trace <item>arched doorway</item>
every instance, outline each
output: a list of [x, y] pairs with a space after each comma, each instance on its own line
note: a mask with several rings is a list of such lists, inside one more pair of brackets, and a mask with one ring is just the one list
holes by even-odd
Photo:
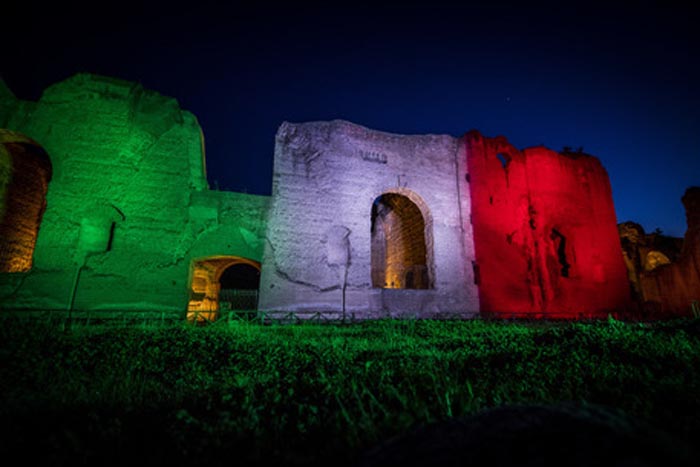
[[432, 288], [431, 266], [432, 256], [430, 237], [431, 222], [426, 219], [422, 211], [427, 210], [422, 202], [414, 193], [398, 191], [385, 193], [375, 199], [371, 211], [371, 274], [373, 287], [399, 289], [427, 289]]
[[212, 322], [222, 317], [223, 313], [241, 315], [255, 314], [257, 307], [260, 267], [258, 262], [245, 258], [233, 256], [214, 256], [193, 261], [191, 269], [190, 294], [187, 317], [188, 321], [200, 323]]
[[34, 250], [41, 222], [46, 206], [46, 196], [52, 173], [52, 167], [49, 157], [42, 147], [30, 139], [12, 131], [0, 129], [0, 273], [26, 272], [32, 268]]

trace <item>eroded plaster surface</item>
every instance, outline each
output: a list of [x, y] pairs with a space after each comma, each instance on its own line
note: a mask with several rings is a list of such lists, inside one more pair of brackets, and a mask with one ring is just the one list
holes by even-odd
[[[641, 243], [622, 255], [620, 234], [626, 247], [637, 234], [634, 225], [617, 229], [609, 178], [598, 158], [581, 153], [560, 153], [541, 147], [516, 150], [504, 137], [488, 138], [473, 130], [459, 139], [448, 135], [401, 135], [372, 130], [346, 121], [283, 123], [276, 134], [272, 197], [209, 190], [206, 179], [203, 135], [195, 117], [179, 107], [177, 101], [132, 83], [102, 76], [80, 74], [49, 87], [38, 102], [20, 101], [0, 82], [0, 244], [0, 308], [58, 310], [166, 310], [185, 315], [191, 300], [216, 302], [218, 268], [207, 272], [201, 265], [219, 264], [222, 259], [262, 264], [259, 308], [268, 314], [295, 312], [346, 318], [420, 317], [425, 318], [471, 317], [480, 313], [500, 316], [557, 317], [599, 316], [651, 306], [665, 313], [683, 314], [698, 296], [697, 187], [685, 194], [689, 228], [680, 254]], [[218, 303], [208, 303], [206, 311], [217, 310]]]
[[488, 138], [473, 130], [465, 135], [465, 157], [469, 166], [480, 302], [481, 313], [499, 316], [555, 317], [574, 318], [585, 316], [605, 317], [609, 313], [628, 311], [632, 309], [627, 273], [622, 256], [610, 184], [607, 173], [598, 158], [582, 153], [558, 153], [544, 147], [527, 148], [521, 151], [513, 147], [504, 137]]
[[[29, 138], [45, 152], [53, 169], [30, 270], [0, 275], [0, 307], [41, 310], [94, 309], [114, 310], [153, 309], [185, 313], [192, 281], [190, 265], [196, 260], [217, 255], [231, 255], [259, 261], [262, 255], [264, 221], [268, 203], [267, 197], [208, 190], [205, 171], [203, 137], [196, 117], [180, 108], [176, 100], [142, 88], [139, 84], [101, 76], [81, 74], [49, 87], [37, 103], [16, 100], [5, 88], [0, 89], [0, 127]], [[14, 207], [22, 198], [5, 193], [2, 206]], [[17, 181], [19, 175], [34, 177], [22, 171], [2, 171]], [[2, 160], [6, 160], [8, 145], [3, 145]]]
[[681, 200], [685, 208], [688, 228], [683, 239], [668, 237], [658, 233], [646, 234], [641, 226], [630, 222], [620, 225], [620, 234], [623, 240], [624, 256], [635, 297], [640, 305], [639, 315], [645, 318], [657, 318], [673, 316], [694, 316], [700, 312], [700, 187], [690, 187], [685, 192]]
[[[260, 305], [262, 310], [324, 311], [358, 318], [400, 316], [438, 317], [454, 314], [469, 316], [478, 312], [478, 298], [472, 275], [473, 248], [468, 220], [470, 208], [468, 191], [464, 185], [466, 165], [457, 158], [459, 141], [448, 135], [405, 136], [376, 131], [344, 121], [338, 121], [282, 124], [276, 136], [272, 199], [269, 214], [261, 278]], [[398, 288], [372, 286], [372, 212], [374, 200], [386, 194], [402, 196], [423, 216], [426, 265], [430, 288]]]

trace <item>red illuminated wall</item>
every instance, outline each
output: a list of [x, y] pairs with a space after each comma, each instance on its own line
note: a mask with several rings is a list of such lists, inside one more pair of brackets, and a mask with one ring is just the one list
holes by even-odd
[[481, 312], [485, 314], [569, 318], [588, 316], [606, 316], [610, 312], [624, 311], [631, 307], [629, 282], [623, 260], [608, 175], [597, 158], [581, 153], [560, 154], [541, 146], [518, 151], [504, 137], [486, 138], [474, 130], [464, 136], [472, 202], [472, 219]]

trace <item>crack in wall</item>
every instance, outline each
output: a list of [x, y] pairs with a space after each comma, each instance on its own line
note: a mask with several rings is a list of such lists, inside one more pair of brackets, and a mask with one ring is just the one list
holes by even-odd
[[318, 292], [325, 292], [342, 289], [339, 284], [324, 288], [312, 283], [293, 278], [290, 274], [285, 272], [280, 266], [277, 260], [276, 250], [272, 242], [268, 236], [265, 236], [266, 243], [268, 244], [272, 252], [272, 256], [275, 274], [279, 277], [291, 283], [310, 288]]

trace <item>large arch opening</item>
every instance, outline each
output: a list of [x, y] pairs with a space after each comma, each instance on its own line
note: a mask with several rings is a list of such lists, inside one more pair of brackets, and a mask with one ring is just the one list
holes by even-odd
[[371, 270], [372, 286], [378, 288], [407, 289], [432, 289], [431, 265], [432, 257], [430, 237], [430, 225], [419, 206], [420, 200], [414, 195], [412, 200], [410, 193], [390, 192], [381, 195], [374, 200], [371, 211]]
[[32, 268], [34, 250], [41, 222], [46, 206], [46, 197], [52, 174], [52, 166], [48, 155], [42, 147], [28, 138], [10, 131], [0, 129], [0, 273], [26, 272]]
[[240, 316], [249, 315], [257, 310], [258, 293], [260, 276], [260, 263], [249, 259], [233, 256], [218, 256], [195, 260], [191, 266], [190, 297], [188, 305], [187, 320], [191, 322], [203, 323], [217, 321], [224, 313], [235, 314]]

